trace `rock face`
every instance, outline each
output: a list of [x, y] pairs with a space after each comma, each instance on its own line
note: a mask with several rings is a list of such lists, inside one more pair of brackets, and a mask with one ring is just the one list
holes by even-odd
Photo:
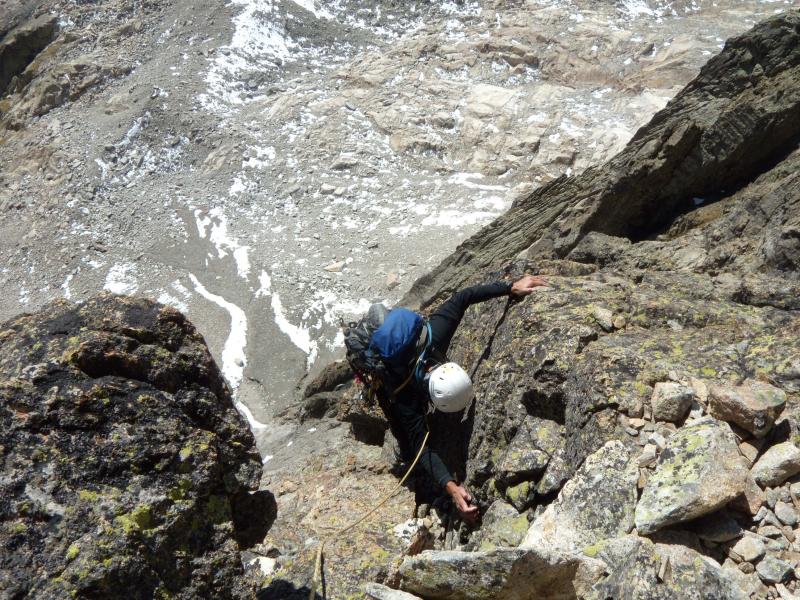
[[744, 491], [747, 469], [739, 457], [735, 439], [728, 424], [708, 418], [683, 428], [671, 437], [657, 465], [654, 473], [643, 489], [642, 496], [636, 508], [635, 519], [637, 529], [640, 534], [649, 534], [665, 526], [693, 519], [713, 511], [739, 496]]
[[21, 74], [27, 66], [41, 50], [45, 48], [54, 38], [57, 30], [57, 18], [51, 15], [42, 15], [0, 36], [0, 96], [4, 95], [9, 85], [17, 75]]
[[243, 572], [239, 549], [261, 541], [274, 515], [274, 500], [268, 492], [251, 493], [258, 485], [261, 463], [247, 424], [234, 408], [229, 391], [202, 338], [180, 312], [148, 300], [103, 295], [80, 306], [57, 301], [36, 315], [23, 315], [0, 326], [0, 451], [3, 457], [0, 484], [0, 593], [5, 597], [114, 597], [123, 592], [129, 598], [178, 597], [251, 598], [254, 588]]

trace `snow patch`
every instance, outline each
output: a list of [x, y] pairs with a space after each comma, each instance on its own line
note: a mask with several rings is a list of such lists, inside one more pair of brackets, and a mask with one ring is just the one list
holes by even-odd
[[[247, 324], [246, 315], [241, 308], [219, 296], [208, 291], [191, 272], [189, 277], [198, 293], [208, 300], [218, 305], [230, 314], [231, 322], [229, 335], [225, 342], [222, 353], [222, 372], [234, 392], [238, 387], [241, 381], [246, 360], [245, 350], [246, 346]], [[243, 412], [250, 422], [252, 415]]]
[[209, 216], [203, 218], [199, 209], [194, 212], [199, 235], [203, 240], [207, 235], [216, 248], [219, 258], [225, 258], [230, 251], [235, 261], [238, 275], [246, 280], [249, 276], [250, 268], [249, 253], [250, 247], [241, 245], [236, 239], [229, 235], [228, 231], [227, 220], [220, 207], [216, 207], [209, 211]]
[[324, 8], [320, 6], [320, 2], [313, 0], [293, 0], [293, 2], [302, 8], [313, 14], [315, 17], [330, 20], [334, 18], [334, 16]]
[[309, 329], [294, 325], [287, 318], [284, 313], [283, 306], [279, 294], [273, 292], [271, 303], [274, 315], [274, 320], [281, 332], [287, 335], [292, 343], [303, 352], [307, 355], [307, 366], [310, 368], [316, 358], [318, 350], [317, 342], [311, 339], [311, 334]]
[[238, 400], [234, 400], [234, 404], [238, 411], [246, 418], [252, 431], [267, 429], [267, 425], [256, 420], [249, 408], [245, 404]]
[[73, 272], [66, 277], [64, 282], [62, 283], [61, 288], [63, 291], [64, 298], [68, 300], [72, 298], [72, 294], [69, 285], [74, 276]]
[[255, 297], [257, 298], [269, 296], [271, 293], [271, 289], [272, 283], [270, 275], [266, 271], [262, 270], [259, 276], [259, 283], [260, 287], [255, 293]]
[[166, 292], [162, 292], [158, 297], [157, 300], [159, 303], [174, 307], [184, 313], [184, 314], [188, 312], [188, 306], [185, 302]]
[[111, 292], [115, 294], [132, 294], [136, 292], [139, 287], [137, 279], [137, 273], [136, 266], [130, 263], [119, 263], [112, 266], [107, 273], [103, 289]]
[[500, 185], [491, 185], [478, 183], [472, 180], [484, 178], [484, 175], [480, 173], [473, 173], [461, 172], [450, 176], [448, 180], [449, 183], [461, 185], [468, 188], [473, 189], [496, 191], [506, 191], [507, 187]]

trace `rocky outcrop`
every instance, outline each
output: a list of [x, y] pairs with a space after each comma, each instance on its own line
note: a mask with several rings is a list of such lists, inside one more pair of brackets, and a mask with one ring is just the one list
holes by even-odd
[[256, 492], [262, 465], [246, 422], [235, 410], [229, 391], [201, 336], [180, 312], [148, 300], [102, 295], [79, 306], [57, 301], [35, 315], [23, 315], [0, 326], [0, 452], [3, 458], [0, 481], [0, 595], [11, 598], [115, 597], [122, 593], [129, 598], [178, 597], [252, 598], [255, 588], [243, 571], [239, 549], [260, 542], [275, 515], [275, 503], [269, 491]]
[[42, 15], [0, 36], [0, 97], [4, 95], [7, 89], [17, 75], [21, 74], [39, 53], [54, 39], [57, 29], [57, 18], [51, 15]]

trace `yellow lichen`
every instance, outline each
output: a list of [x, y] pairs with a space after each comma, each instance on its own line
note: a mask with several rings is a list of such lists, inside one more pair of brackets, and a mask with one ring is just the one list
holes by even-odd
[[66, 560], [71, 561], [77, 557], [80, 551], [80, 547], [77, 543], [72, 543], [69, 547], [66, 554]]

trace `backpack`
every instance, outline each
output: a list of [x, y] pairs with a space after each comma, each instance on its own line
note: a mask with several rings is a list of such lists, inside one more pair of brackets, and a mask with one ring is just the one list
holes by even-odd
[[[395, 395], [408, 384], [413, 376], [422, 372], [420, 367], [431, 341], [430, 329], [427, 323], [419, 314], [404, 308], [396, 308], [390, 311], [383, 304], [373, 304], [365, 316], [357, 322], [352, 322], [343, 327], [346, 356], [357, 381], [368, 389], [368, 396], [371, 401], [379, 394], [388, 392], [390, 387], [394, 387], [390, 395]], [[405, 379], [401, 384], [396, 385], [401, 379]], [[423, 340], [423, 329], [427, 334]]]

